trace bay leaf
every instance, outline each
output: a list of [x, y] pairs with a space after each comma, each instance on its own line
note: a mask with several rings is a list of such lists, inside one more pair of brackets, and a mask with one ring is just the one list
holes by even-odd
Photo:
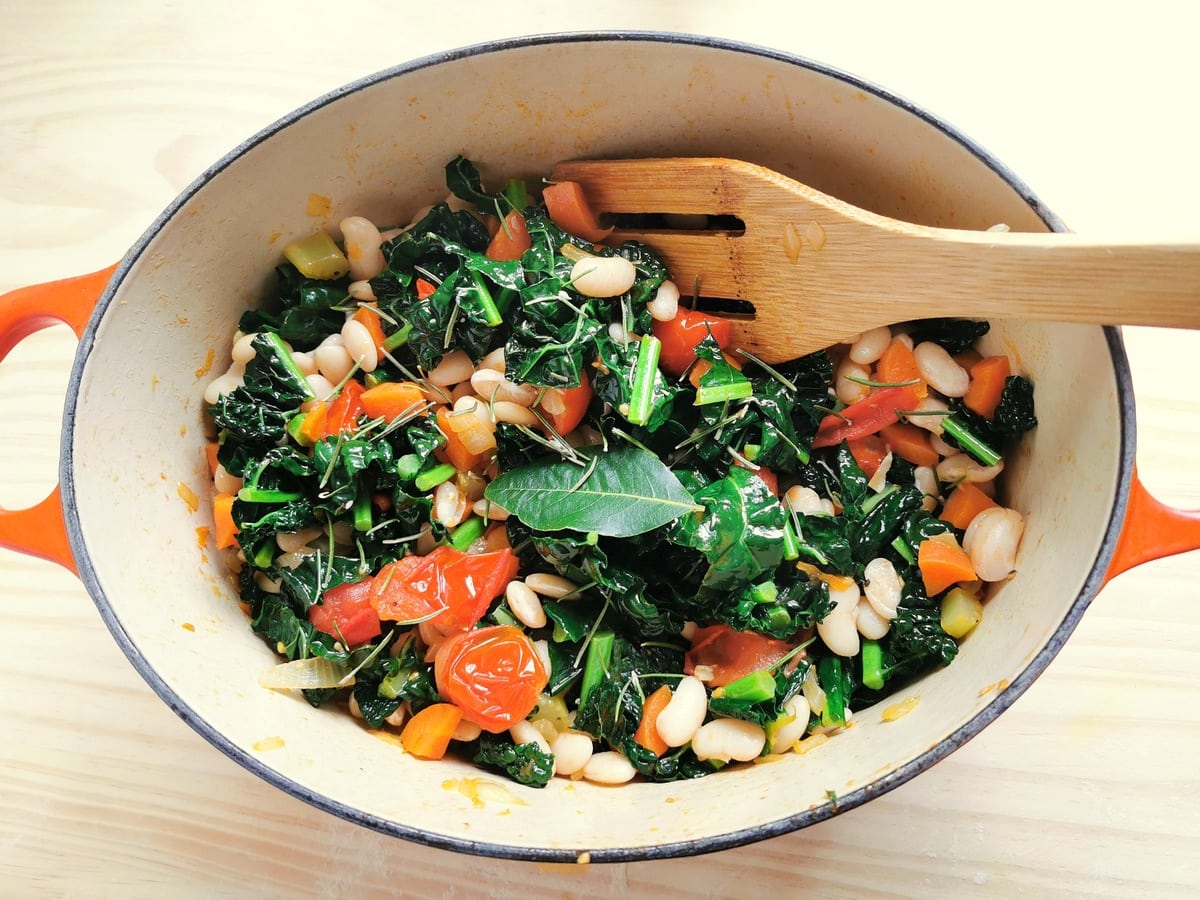
[[533, 529], [540, 531], [569, 530], [615, 537], [628, 537], [648, 532], [700, 508], [669, 468], [655, 454], [630, 446], [618, 446], [607, 451], [585, 448], [577, 452], [587, 460], [586, 469], [557, 457], [545, 458], [500, 475], [487, 486], [485, 496]]

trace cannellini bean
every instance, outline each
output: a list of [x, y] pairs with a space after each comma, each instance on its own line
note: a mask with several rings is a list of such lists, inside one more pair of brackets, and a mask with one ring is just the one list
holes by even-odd
[[479, 361], [479, 369], [492, 369], [501, 373], [505, 372], [505, 356], [503, 347], [498, 347], [487, 354]]
[[910, 334], [904, 333], [900, 333], [895, 335], [894, 339], [905, 346], [908, 350], [914, 350], [914, 342]]
[[544, 627], [548, 621], [540, 599], [536, 593], [524, 582], [517, 580], [512, 580], [506, 587], [505, 596], [509, 609], [518, 620], [528, 628], [533, 629]]
[[680, 636], [685, 640], [691, 642], [699, 626], [693, 621], [685, 621], [685, 622], [680, 631]]
[[567, 731], [560, 734], [551, 744], [551, 750], [555, 758], [555, 771], [558, 776], [569, 776], [575, 774], [585, 767], [593, 755], [593, 742], [590, 735], [576, 731]]
[[870, 560], [864, 568], [864, 577], [866, 581], [864, 592], [867, 601], [878, 615], [888, 621], [895, 618], [901, 598], [902, 582], [891, 561], [883, 557]]
[[916, 346], [913, 351], [914, 357], [919, 374], [933, 388], [948, 397], [962, 397], [966, 392], [969, 382], [969, 373], [955, 361], [943, 347], [933, 341], [926, 341]]
[[349, 295], [356, 300], [372, 302], [376, 301], [377, 299], [369, 280], [360, 280], [349, 283], [347, 290]]
[[669, 702], [659, 715], [656, 724], [656, 729], [660, 737], [668, 746], [679, 747], [691, 740], [703, 722], [707, 712], [707, 692], [702, 682], [693, 676], [684, 676], [676, 687]]
[[937, 476], [933, 468], [926, 466], [919, 466], [914, 469], [914, 482], [924, 495], [922, 506], [926, 511], [932, 511], [936, 508], [940, 490]]
[[317, 399], [324, 399], [334, 392], [334, 383], [323, 375], [318, 373], [306, 374], [306, 379], [312, 391]]
[[243, 384], [243, 377], [229, 371], [212, 380], [205, 389], [204, 396], [205, 403], [209, 405], [217, 404], [221, 397], [231, 392]]
[[222, 493], [237, 493], [243, 485], [243, 479], [233, 476], [227, 472], [224, 466], [218, 463], [214, 476], [214, 486], [217, 492]]
[[832, 615], [837, 613], [846, 614], [852, 613], [856, 607], [861, 595], [859, 587], [856, 583], [851, 582], [846, 587], [830, 588], [829, 595], [834, 607]]
[[345, 349], [352, 360], [357, 363], [363, 372], [373, 372], [378, 366], [378, 352], [370, 331], [360, 322], [351, 318], [343, 324], [342, 335]]
[[875, 472], [868, 481], [868, 487], [877, 493], [883, 491], [887, 484], [887, 477], [894, 460], [893, 454], [889, 451], [880, 462]]
[[773, 729], [770, 738], [770, 750], [774, 753], [781, 753], [786, 751], [797, 741], [803, 737], [808, 728], [811, 712], [808, 702], [802, 694], [797, 694], [784, 702], [782, 709], [784, 717], [790, 717], [792, 721], [787, 721]]
[[524, 579], [527, 586], [536, 593], [555, 599], [560, 599], [574, 593], [578, 590], [578, 585], [563, 576], [550, 573], [531, 573]]
[[614, 751], [604, 751], [592, 755], [582, 768], [583, 777], [587, 780], [596, 783], [613, 785], [626, 783], [633, 779], [637, 773], [632, 764], [622, 755]]
[[350, 276], [353, 281], [370, 280], [383, 272], [387, 264], [380, 248], [382, 237], [378, 228], [366, 218], [359, 216], [352, 216], [341, 220], [340, 225], [344, 240], [346, 255], [350, 268]]
[[273, 594], [279, 594], [281, 591], [281, 580], [269, 578], [264, 572], [260, 571], [255, 573], [254, 579], [258, 588], [266, 593]]
[[361, 719], [364, 718], [359, 705], [352, 691], [349, 696], [349, 700], [348, 704], [350, 713], [353, 717]]
[[646, 304], [652, 318], [658, 321], [671, 321], [677, 316], [679, 303], [680, 293], [678, 288], [673, 281], [664, 280], [660, 285], [653, 299]]
[[461, 719], [452, 736], [452, 740], [466, 742], [476, 740], [480, 735], [482, 731], [481, 727], [477, 724], [465, 719]]
[[838, 399], [844, 403], [851, 404], [866, 397], [870, 390], [868, 386], [851, 380], [851, 378], [868, 379], [870, 374], [866, 368], [847, 359], [840, 364], [837, 370], [835, 382], [835, 393]]
[[293, 359], [297, 367], [301, 373], [307, 376], [318, 372], [315, 360], [312, 353], [303, 351], [293, 351]]
[[231, 352], [231, 358], [234, 363], [241, 363], [243, 366], [255, 357], [256, 352], [252, 344], [253, 339], [258, 335], [255, 333], [248, 333], [243, 335], [234, 342]]
[[931, 447], [942, 457], [952, 456], [962, 451], [947, 443], [943, 438], [938, 435], [934, 434], [930, 437]]
[[881, 326], [862, 333], [850, 348], [849, 355], [850, 360], [860, 365], [867, 365], [878, 360], [890, 343], [892, 339], [891, 329], [887, 326]]
[[537, 416], [528, 407], [509, 401], [497, 401], [491, 405], [493, 413], [497, 421], [529, 427], [535, 427], [539, 422]]
[[341, 342], [337, 344], [323, 344], [314, 351], [314, 357], [319, 373], [327, 379], [331, 384], [335, 385], [343, 381], [353, 368], [354, 360]]
[[965, 453], [961, 452], [940, 461], [937, 466], [937, 476], [942, 482], [951, 483], [956, 483], [964, 480], [975, 483], [982, 483], [992, 481], [1003, 471], [1004, 466], [1003, 459], [991, 466], [983, 466]]
[[455, 349], [446, 354], [440, 361], [427, 375], [427, 379], [431, 384], [441, 387], [459, 384], [470, 379], [474, 371], [474, 367], [468, 354], [460, 349]]
[[545, 752], [551, 752], [550, 744], [542, 733], [530, 721], [521, 721], [514, 724], [508, 731], [515, 744], [527, 744], [532, 743], [537, 745]]
[[765, 730], [756, 723], [732, 718], [719, 718], [702, 725], [692, 739], [692, 749], [699, 760], [716, 759], [724, 762], [753, 760], [761, 754], [766, 742]]
[[[942, 435], [944, 415], [933, 414], [935, 415], [917, 415], [908, 417], [907, 422], [928, 431], [934, 435]], [[919, 401], [916, 407], [916, 411], [923, 412], [948, 413], [948, 407], [945, 402], [934, 397], [928, 396]]]
[[823, 621], [817, 624], [817, 631], [822, 640], [832, 652], [840, 656], [851, 657], [856, 655], [860, 648], [860, 639], [856, 621], [857, 603], [851, 612], [834, 612], [827, 615]]
[[458, 525], [467, 517], [468, 505], [466, 498], [452, 479], [438, 485], [434, 491], [433, 510], [433, 517], [445, 527], [450, 528]]
[[474, 371], [469, 380], [470, 385], [477, 395], [485, 401], [493, 400], [493, 394], [497, 392], [501, 383], [505, 380], [502, 373], [494, 369], [480, 367]]
[[283, 552], [295, 552], [306, 548], [309, 543], [324, 534], [323, 529], [319, 526], [314, 525], [296, 532], [281, 532], [276, 534], [276, 543]]
[[608, 332], [611, 339], [615, 342], [623, 346], [629, 343], [632, 338], [622, 322], [612, 322], [608, 327]]
[[968, 526], [963, 539], [963, 549], [968, 553], [977, 575], [982, 581], [993, 582], [1005, 579], [1014, 571], [1017, 551], [1025, 525], [1024, 519], [1018, 511], [1002, 507], [993, 507], [978, 513]]
[[553, 671], [553, 662], [550, 655], [549, 647], [549, 643], [546, 639], [541, 639], [533, 642], [534, 649], [547, 672]]
[[492, 521], [505, 521], [509, 517], [510, 513], [494, 502], [484, 499], [475, 502], [472, 509], [475, 514]]
[[618, 297], [628, 291], [636, 281], [637, 271], [633, 264], [622, 257], [616, 256], [606, 257], [590, 256], [576, 262], [572, 268], [570, 278], [574, 290], [587, 297], [600, 298]]
[[873, 640], [878, 640], [885, 636], [890, 629], [890, 621], [880, 615], [865, 598], [860, 601], [855, 613], [855, 624], [862, 637]]
[[386, 723], [396, 728], [401, 728], [406, 720], [408, 711], [406, 706], [402, 704], [384, 719]]
[[821, 512], [831, 516], [836, 514], [837, 512], [832, 501], [827, 498], [821, 498]]
[[799, 514], [810, 515], [823, 513], [821, 498], [812, 488], [800, 485], [793, 485], [784, 493], [784, 499], [791, 511]]

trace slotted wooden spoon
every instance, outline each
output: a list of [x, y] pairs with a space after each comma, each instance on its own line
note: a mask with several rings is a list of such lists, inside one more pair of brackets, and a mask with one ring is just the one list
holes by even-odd
[[621, 230], [614, 238], [643, 240], [661, 253], [685, 297], [697, 282], [701, 296], [745, 300], [754, 305], [754, 316], [736, 322], [736, 343], [767, 362], [781, 362], [827, 346], [872, 327], [928, 317], [1018, 318], [1098, 324], [1200, 328], [1200, 244], [1099, 242], [1073, 233], [979, 232], [926, 227], [897, 221], [853, 206], [765, 168], [742, 161], [716, 158], [567, 161], [556, 166], [551, 179], [579, 181], [595, 212], [730, 215], [744, 222], [744, 231]]

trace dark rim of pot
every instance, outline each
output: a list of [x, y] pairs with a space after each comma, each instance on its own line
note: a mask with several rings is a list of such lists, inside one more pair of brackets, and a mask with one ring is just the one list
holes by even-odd
[[973, 718], [918, 757], [861, 788], [816, 807], [771, 822], [705, 838], [638, 847], [553, 849], [482, 842], [427, 831], [375, 816], [326, 797], [272, 769], [227, 738], [192, 709], [152, 667], [126, 631], [95, 572], [78, 521], [74, 477], [72, 435], [81, 379], [99, 324], [120, 285], [155, 235], [199, 190], [250, 149], [339, 98], [405, 74], [466, 58], [538, 45], [583, 42], [653, 42], [696, 46], [767, 58], [829, 76], [902, 109], [961, 145], [1019, 194], [1050, 230], [1066, 231], [1064, 223], [1044, 206], [1015, 174], [969, 138], [903, 98], [838, 69], [788, 53], [729, 40], [686, 34], [632, 31], [550, 34], [500, 40], [440, 53], [405, 63], [343, 86], [299, 108], [245, 141], [200, 175], [154, 222], [125, 256], [98, 303], [80, 343], [69, 381], [62, 433], [60, 477], [66, 526], [81, 578], [113, 636], [143, 678], [178, 715], [209, 742], [261, 779], [312, 805], [348, 821], [388, 834], [437, 848], [485, 856], [533, 861], [621, 862], [692, 855], [732, 848], [795, 831], [856, 807], [895, 788], [941, 760], [975, 736], [1009, 706], [1032, 684], [1062, 647], [1102, 584], [1124, 520], [1133, 471], [1135, 432], [1132, 384], [1119, 328], [1104, 328], [1118, 386], [1121, 466], [1103, 542], [1088, 577], [1059, 628], [1016, 678]]

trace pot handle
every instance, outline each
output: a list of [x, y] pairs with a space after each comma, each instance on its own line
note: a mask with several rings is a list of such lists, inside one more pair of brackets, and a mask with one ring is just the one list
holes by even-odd
[[[81, 338], [94, 307], [116, 268], [115, 265], [90, 274], [15, 290], [0, 297], [0, 362], [22, 340], [35, 332], [60, 322], [65, 323]], [[23, 510], [8, 510], [0, 507], [0, 546], [57, 563], [78, 574], [70, 547], [61, 502], [60, 488], [56, 485], [48, 497], [34, 506]]]
[[1113, 558], [1105, 576], [1105, 583], [1120, 573], [1148, 561], [1200, 548], [1200, 511], [1179, 510], [1168, 506], [1151, 496], [1139, 479], [1135, 465], [1126, 515]]

